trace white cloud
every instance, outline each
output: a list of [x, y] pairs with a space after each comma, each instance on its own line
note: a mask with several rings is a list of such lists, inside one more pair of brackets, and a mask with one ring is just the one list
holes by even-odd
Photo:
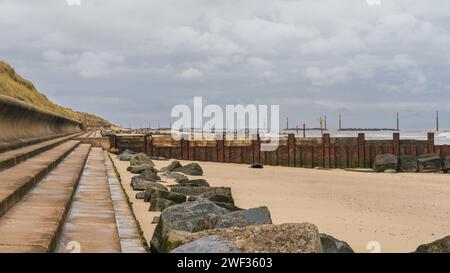
[[190, 68], [185, 70], [181, 73], [181, 77], [188, 80], [200, 79], [204, 77], [204, 74], [199, 70], [194, 68]]

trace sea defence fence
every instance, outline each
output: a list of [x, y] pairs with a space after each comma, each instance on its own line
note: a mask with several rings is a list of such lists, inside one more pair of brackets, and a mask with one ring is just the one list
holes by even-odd
[[0, 96], [0, 152], [52, 138], [59, 136], [80, 132], [82, 131], [82, 123], [39, 108], [25, 103], [19, 100], [5, 96]]
[[357, 137], [333, 138], [326, 132], [323, 137], [313, 138], [299, 138], [292, 134], [280, 139], [278, 149], [274, 151], [261, 151], [261, 145], [264, 141], [258, 138], [251, 140], [229, 140], [225, 139], [205, 140], [195, 140], [187, 139], [175, 140], [168, 136], [130, 135], [116, 135], [110, 136], [111, 144], [115, 151], [120, 153], [126, 149], [145, 153], [151, 156], [180, 159], [184, 160], [247, 164], [260, 163], [267, 165], [315, 168], [313, 167], [330, 168], [371, 168], [377, 154], [390, 153], [398, 156], [403, 155], [418, 155], [430, 153], [435, 153], [444, 158], [450, 155], [450, 145], [434, 145], [434, 133], [428, 133], [428, 140], [406, 140], [400, 139], [400, 133], [393, 133], [393, 140], [365, 140], [365, 133], [359, 133]]

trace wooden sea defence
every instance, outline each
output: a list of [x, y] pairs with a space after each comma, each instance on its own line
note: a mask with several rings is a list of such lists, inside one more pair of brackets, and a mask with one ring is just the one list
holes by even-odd
[[398, 156], [405, 155], [418, 155], [430, 153], [435, 153], [443, 158], [450, 155], [450, 145], [434, 145], [434, 133], [428, 133], [428, 140], [406, 140], [400, 139], [400, 133], [393, 133], [393, 140], [365, 140], [365, 133], [360, 133], [355, 137], [333, 138], [326, 132], [323, 137], [313, 138], [298, 138], [293, 134], [280, 138], [278, 148], [273, 151], [263, 151], [262, 145], [265, 141], [258, 138], [250, 140], [236, 140], [220, 139], [208, 140], [186, 139], [176, 140], [169, 136], [129, 135], [117, 135], [111, 136], [111, 146], [119, 153], [127, 149], [137, 152], [142, 152], [155, 157], [161, 157], [195, 161], [203, 161], [244, 164], [261, 163], [266, 165], [313, 168], [317, 167], [326, 168], [371, 168], [377, 154], [391, 153]]

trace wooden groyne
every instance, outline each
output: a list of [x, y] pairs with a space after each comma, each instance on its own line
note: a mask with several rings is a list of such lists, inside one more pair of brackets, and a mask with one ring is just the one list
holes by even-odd
[[356, 137], [334, 138], [325, 132], [322, 137], [314, 138], [296, 138], [294, 133], [280, 139], [278, 148], [274, 151], [262, 151], [261, 145], [265, 142], [259, 138], [252, 140], [229, 140], [225, 139], [207, 140], [194, 140], [186, 139], [176, 140], [168, 136], [128, 135], [116, 135], [110, 136], [111, 146], [115, 151], [120, 152], [129, 149], [138, 152], [143, 152], [151, 156], [188, 160], [246, 164], [259, 163], [276, 166], [304, 167], [311, 168], [317, 167], [328, 168], [371, 168], [377, 154], [390, 153], [398, 156], [403, 155], [418, 155], [430, 153], [435, 153], [443, 158], [450, 155], [450, 145], [435, 145], [434, 133], [428, 133], [427, 140], [406, 140], [400, 139], [400, 133], [393, 133], [392, 140], [367, 140], [364, 133], [359, 133]]

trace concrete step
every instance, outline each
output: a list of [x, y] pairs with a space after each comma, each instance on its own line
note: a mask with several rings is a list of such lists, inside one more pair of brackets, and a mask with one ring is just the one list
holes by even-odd
[[116, 222], [121, 246], [122, 253], [146, 253], [146, 244], [129, 203], [115, 170], [112, 162], [109, 156], [108, 152], [104, 151], [105, 164], [107, 172], [109, 188], [111, 193]]
[[87, 161], [77, 189], [55, 252], [72, 252], [95, 253], [121, 253], [121, 248], [120, 239], [116, 222], [115, 213], [109, 187], [104, 155], [101, 148], [92, 148]]
[[15, 166], [0, 172], [0, 217], [18, 202], [33, 186], [58, 165], [73, 149], [79, 145], [79, 141], [68, 141], [47, 151], [41, 153]]
[[0, 154], [0, 171], [13, 167], [18, 164], [24, 161], [50, 149], [80, 134], [73, 134], [67, 136], [61, 137], [26, 146], [13, 150], [8, 151]]
[[[50, 252], [54, 250], [58, 238], [68, 211], [69, 206], [90, 150], [90, 145], [83, 144], [76, 147], [79, 143], [70, 141], [6, 171], [9, 171], [17, 167], [24, 168], [16, 173], [27, 173], [27, 169], [22, 167], [26, 164], [30, 165], [29, 168], [37, 166], [41, 167], [53, 162], [63, 154], [72, 151], [64, 160], [29, 192], [24, 198], [5, 213], [0, 219], [0, 252], [6, 253], [41, 252]], [[36, 161], [35, 165], [30, 164], [31, 161]]]

